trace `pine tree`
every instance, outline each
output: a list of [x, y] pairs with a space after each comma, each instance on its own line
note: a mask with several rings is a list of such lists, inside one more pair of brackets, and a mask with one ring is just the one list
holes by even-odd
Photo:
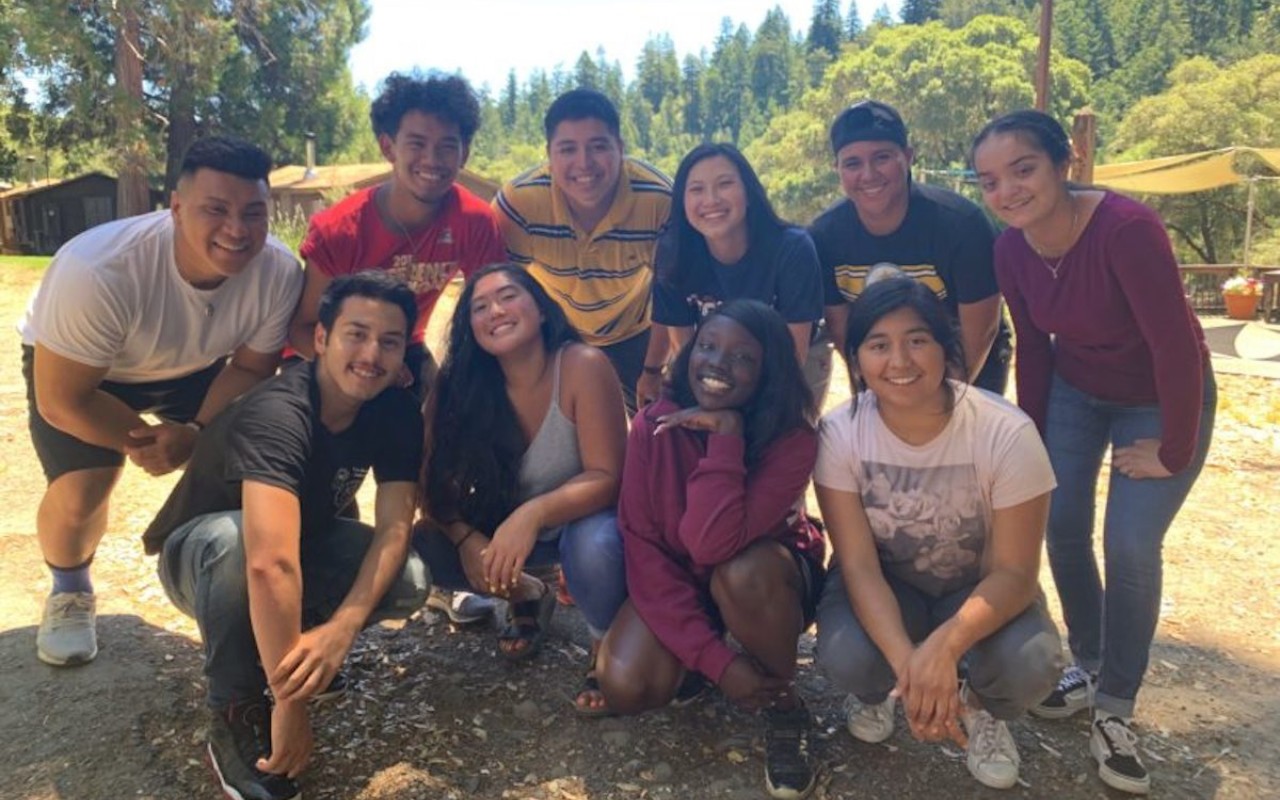
[[[819, 0], [815, 5], [806, 41], [806, 47], [810, 52], [820, 49], [825, 51], [833, 57], [838, 55], [842, 38], [842, 23], [840, 15], [839, 0]], [[856, 15], [856, 0], [852, 3]]]
[[901, 20], [906, 24], [923, 24], [938, 17], [941, 4], [941, 0], [904, 0], [900, 12]]
[[846, 18], [845, 27], [845, 37], [847, 41], [854, 41], [859, 39], [865, 30], [858, 9], [857, 0], [851, 0], [849, 11]]

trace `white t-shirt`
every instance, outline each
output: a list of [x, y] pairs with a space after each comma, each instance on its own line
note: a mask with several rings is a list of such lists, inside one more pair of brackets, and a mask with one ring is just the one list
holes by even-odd
[[856, 414], [852, 414], [849, 401], [822, 417], [815, 482], [821, 486], [860, 494], [884, 570], [934, 597], [976, 584], [981, 578], [984, 547], [991, 530], [992, 510], [1012, 507], [1053, 489], [1056, 483], [1046, 450], [1031, 420], [1022, 411], [995, 394], [954, 382], [957, 401], [948, 425], [936, 438], [921, 447], [906, 443], [891, 432], [880, 417], [875, 396], [870, 390], [859, 394]]
[[195, 288], [180, 276], [174, 255], [174, 226], [170, 211], [163, 210], [99, 225], [70, 240], [56, 253], [31, 300], [19, 330], [26, 345], [39, 343], [54, 353], [89, 366], [109, 368], [104, 379], [124, 383], [142, 383], [184, 376], [206, 367], [244, 345], [260, 354], [280, 351], [304, 281], [299, 264], [284, 244], [270, 236], [261, 253], [241, 272], [210, 291]]

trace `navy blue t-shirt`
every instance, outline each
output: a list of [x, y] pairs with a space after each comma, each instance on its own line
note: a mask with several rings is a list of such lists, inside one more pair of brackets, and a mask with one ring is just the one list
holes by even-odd
[[[738, 299], [755, 299], [776, 309], [788, 323], [818, 322], [822, 317], [823, 305], [821, 274], [816, 250], [808, 234], [799, 227], [788, 227], [762, 236], [752, 242], [743, 258], [733, 264], [722, 264], [707, 252], [695, 263], [678, 265], [674, 279], [670, 284], [660, 277], [653, 284], [653, 322], [674, 327], [693, 326], [722, 303]], [[660, 248], [658, 260], [673, 256], [670, 252]], [[665, 265], [658, 263], [659, 276], [665, 272]]]

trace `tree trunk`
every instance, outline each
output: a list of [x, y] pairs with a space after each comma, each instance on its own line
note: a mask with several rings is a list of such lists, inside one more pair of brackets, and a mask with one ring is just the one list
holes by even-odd
[[140, 43], [140, 25], [136, 8], [132, 2], [120, 2], [115, 51], [115, 71], [118, 90], [117, 101], [117, 143], [118, 173], [116, 217], [123, 218], [151, 211], [147, 172], [148, 150], [143, 129], [142, 65]]

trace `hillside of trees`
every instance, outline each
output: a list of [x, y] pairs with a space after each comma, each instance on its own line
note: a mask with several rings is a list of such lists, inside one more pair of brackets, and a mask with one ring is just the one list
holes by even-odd
[[[754, 27], [727, 17], [710, 48], [681, 58], [668, 35], [647, 41], [626, 78], [618, 54], [583, 52], [574, 63], [509, 77], [501, 87], [483, 87], [484, 125], [473, 146], [470, 168], [499, 181], [543, 158], [542, 116], [556, 94], [578, 85], [599, 88], [619, 104], [627, 150], [673, 172], [681, 156], [701, 140], [733, 141], [748, 153], [783, 215], [805, 223], [837, 194], [825, 132], [832, 115], [852, 101], [871, 95], [896, 105], [908, 120], [917, 154], [918, 175], [959, 185], [968, 142], [983, 122], [1001, 112], [1032, 105], [1039, 3], [1029, 0], [905, 0], [898, 20], [883, 7], [866, 21], [839, 0], [817, 0], [809, 20], [792, 20], [776, 8]], [[139, 164], [159, 187], [173, 180], [176, 157], [195, 136], [224, 130], [264, 143], [282, 163], [301, 161], [305, 131], [315, 131], [324, 162], [374, 161], [379, 157], [367, 125], [368, 97], [354, 86], [346, 61], [370, 14], [368, 0], [283, 0], [197, 5], [179, 0], [74, 0], [69, 3], [0, 1], [0, 115], [0, 180], [24, 179], [27, 168], [56, 176]], [[1115, 161], [1240, 145], [1280, 147], [1280, 0], [1056, 0], [1053, 38], [1051, 111], [1066, 124], [1086, 105], [1098, 115], [1100, 161]], [[1242, 254], [1245, 191], [1238, 188], [1149, 200], [1164, 213], [1187, 260], [1232, 261]], [[1266, 181], [1258, 192], [1254, 257], [1280, 260], [1280, 182]], [[120, 70], [131, 54], [141, 80]]]

